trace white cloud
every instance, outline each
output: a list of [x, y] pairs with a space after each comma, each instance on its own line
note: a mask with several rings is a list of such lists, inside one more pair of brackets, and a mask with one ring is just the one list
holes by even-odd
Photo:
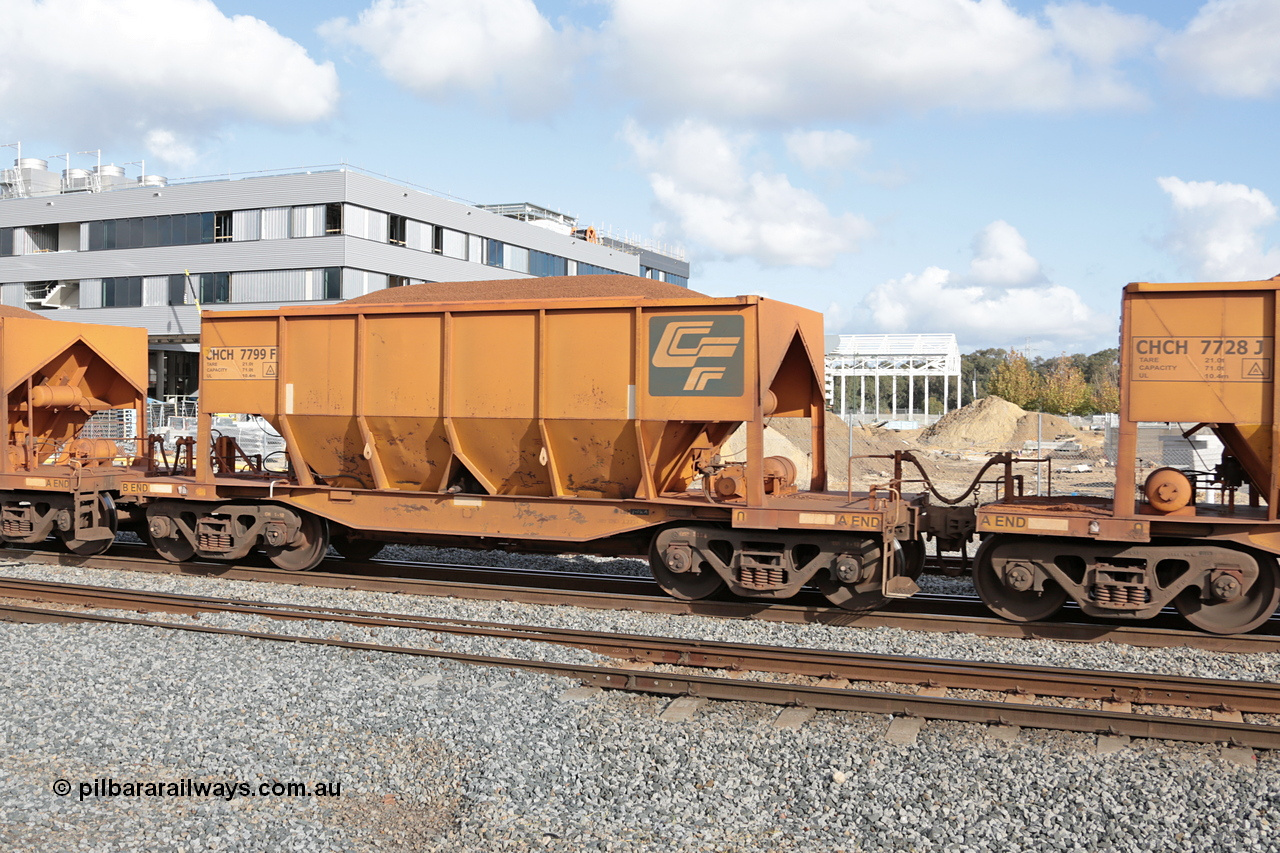
[[1265, 247], [1264, 230], [1275, 223], [1278, 215], [1276, 207], [1262, 191], [1239, 184], [1185, 181], [1175, 177], [1158, 178], [1158, 185], [1169, 195], [1173, 209], [1173, 220], [1163, 242], [1166, 249], [1195, 277], [1219, 281], [1265, 279], [1280, 273], [1280, 247]]
[[863, 218], [849, 213], [833, 214], [815, 194], [792, 185], [786, 175], [746, 169], [743, 161], [754, 140], [748, 135], [731, 136], [709, 125], [688, 120], [655, 140], [631, 122], [623, 132], [648, 176], [658, 205], [684, 240], [698, 244], [702, 256], [712, 255], [727, 259], [750, 258], [768, 266], [830, 266], [838, 254], [855, 250], [859, 241], [871, 233], [871, 227]]
[[556, 104], [566, 95], [576, 57], [573, 34], [556, 31], [531, 0], [469, 0], [460, 4], [454, 0], [377, 0], [360, 14], [355, 24], [344, 18], [331, 19], [320, 27], [320, 34], [332, 42], [353, 44], [375, 58], [383, 73], [391, 80], [421, 96], [436, 99], [449, 99], [467, 95], [500, 93], [517, 113], [534, 114]]
[[1051, 24], [1055, 37], [1061, 47], [1093, 66], [1105, 67], [1142, 51], [1162, 34], [1161, 27], [1144, 16], [1120, 13], [1105, 5], [1097, 6], [1079, 2], [1069, 3], [1048, 6], [1045, 13]]
[[1175, 72], [1189, 79], [1200, 91], [1229, 97], [1260, 98], [1280, 92], [1280, 5], [1273, 0], [1212, 0], [1203, 6], [1187, 28], [1164, 45], [1160, 53]]
[[918, 111], [941, 107], [969, 110], [1054, 110], [1135, 104], [1143, 99], [1109, 64], [1149, 40], [1153, 29], [1141, 18], [1075, 3], [1052, 8], [1050, 26], [1020, 14], [1003, 0], [914, 0], [910, 3], [860, 0], [796, 3], [785, 0], [701, 0], [612, 0], [613, 15], [603, 28], [607, 59], [622, 87], [643, 100], [648, 113], [781, 122], [858, 117], [899, 110]]
[[313, 122], [332, 115], [338, 99], [338, 78], [331, 63], [315, 63], [298, 43], [286, 38], [258, 18], [242, 15], [227, 17], [210, 0], [9, 0], [4, 3], [6, 46], [0, 54], [0, 128], [9, 135], [45, 134], [83, 139], [89, 144], [155, 129], [201, 131], [223, 122], [249, 120], [280, 124]]
[[198, 154], [193, 146], [170, 131], [162, 129], [154, 129], [146, 134], [145, 143], [149, 154], [160, 159], [169, 164], [185, 169], [194, 166], [198, 159]]
[[884, 332], [955, 332], [963, 346], [1006, 346], [1030, 338], [1053, 342], [1092, 341], [1107, 331], [1111, 322], [1087, 306], [1075, 290], [1045, 281], [1039, 262], [1028, 253], [1025, 240], [1013, 226], [998, 220], [974, 237], [974, 259], [966, 275], [935, 266], [885, 282], [870, 291], [863, 304], [877, 330]]
[[1026, 286], [1043, 280], [1039, 262], [1029, 253], [1026, 241], [1017, 229], [1003, 220], [997, 220], [982, 230], [975, 238], [972, 245], [974, 256], [970, 268], [970, 279], [976, 284], [984, 286], [1011, 287]]
[[793, 131], [785, 136], [785, 144], [790, 157], [807, 171], [830, 170], [836, 171], [848, 168], [856, 158], [870, 151], [870, 144], [854, 135], [841, 130], [829, 131]]

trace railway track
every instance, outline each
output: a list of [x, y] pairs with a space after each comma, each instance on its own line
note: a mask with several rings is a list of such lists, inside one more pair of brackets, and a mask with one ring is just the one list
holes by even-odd
[[339, 571], [291, 572], [266, 565], [247, 567], [215, 563], [171, 563], [140, 546], [132, 548], [116, 547], [111, 554], [88, 558], [57, 552], [9, 549], [3, 552], [15, 560], [87, 567], [277, 583], [316, 587], [554, 605], [796, 623], [814, 623], [861, 627], [892, 627], [913, 631], [963, 633], [1000, 638], [1025, 638], [1080, 642], [1113, 642], [1144, 647], [1187, 647], [1220, 652], [1254, 653], [1280, 650], [1280, 620], [1275, 619], [1253, 634], [1232, 636], [1214, 635], [1188, 629], [1173, 613], [1151, 623], [1128, 625], [1082, 621], [1078, 610], [1066, 607], [1055, 622], [1013, 623], [992, 616], [975, 596], [918, 595], [870, 613], [855, 613], [831, 606], [818, 594], [785, 604], [713, 599], [682, 601], [669, 597], [649, 578], [597, 574], [379, 560], [371, 562], [332, 560], [328, 564]]
[[[346, 641], [334, 638], [111, 615], [106, 613], [0, 604], [0, 618], [24, 622], [88, 622], [138, 626], [429, 657], [571, 677], [591, 686], [643, 693], [983, 723], [1280, 749], [1280, 726], [1245, 721], [1243, 714], [1280, 715], [1280, 684], [927, 659], [668, 638], [436, 618], [387, 613], [2, 578], [0, 598], [44, 602], [94, 610], [161, 612], [188, 616], [223, 613], [297, 622], [322, 622], [535, 642], [574, 647], [633, 663], [632, 668], [553, 662], [508, 656], [476, 655], [433, 648]], [[818, 685], [724, 677], [697, 671], [707, 668], [823, 679]], [[1133, 710], [1133, 705], [1215, 709], [1211, 719], [1160, 715]], [[1096, 709], [1042, 703], [1039, 697], [1059, 697], [1101, 703]], [[1003, 694], [1005, 700], [945, 695], [949, 689]], [[882, 683], [917, 686], [922, 693], [898, 693], [873, 688]], [[669, 671], [637, 671], [634, 664], [664, 666]]]

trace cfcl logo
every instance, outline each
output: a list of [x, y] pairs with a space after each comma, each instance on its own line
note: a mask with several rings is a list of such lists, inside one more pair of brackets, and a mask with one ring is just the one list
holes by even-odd
[[653, 396], [738, 396], [742, 395], [744, 362], [743, 345], [744, 320], [740, 315], [714, 315], [716, 316], [651, 317], [649, 330], [651, 346], [649, 393]]

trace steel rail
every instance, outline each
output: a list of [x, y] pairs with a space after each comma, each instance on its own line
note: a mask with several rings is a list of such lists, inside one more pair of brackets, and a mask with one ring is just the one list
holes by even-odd
[[887, 627], [937, 633], [964, 633], [997, 638], [1039, 639], [1088, 643], [1109, 641], [1142, 647], [1185, 647], [1218, 652], [1248, 653], [1280, 651], [1280, 634], [1212, 635], [1190, 630], [1135, 625], [1064, 622], [1013, 623], [991, 616], [944, 615], [883, 610], [860, 614], [833, 607], [718, 600], [681, 601], [664, 595], [645, 595], [632, 592], [599, 592], [502, 584], [311, 572], [300, 573], [266, 567], [246, 569], [219, 563], [172, 563], [161, 559], [106, 555], [88, 558], [67, 554], [9, 548], [4, 553], [19, 561], [79, 567], [121, 570], [329, 588], [554, 605], [569, 605], [587, 608], [797, 623], [816, 623], [850, 627]]
[[683, 673], [650, 674], [608, 667], [557, 663], [311, 637], [4, 605], [0, 605], [0, 619], [28, 622], [79, 623], [87, 622], [145, 627], [396, 654], [515, 669], [578, 679], [589, 685], [604, 688], [669, 696], [693, 696], [712, 699], [972, 722], [1207, 743], [1227, 743], [1245, 748], [1280, 749], [1280, 727], [1197, 719], [1153, 716], [1113, 710], [1092, 710], [876, 692], [842, 688], [771, 683]]
[[279, 619], [333, 621], [372, 627], [403, 628], [453, 634], [533, 641], [580, 648], [618, 658], [681, 666], [771, 672], [872, 682], [886, 682], [966, 689], [1228, 710], [1280, 715], [1280, 685], [1261, 682], [1018, 665], [921, 658], [590, 631], [282, 603], [175, 594], [84, 585], [0, 578], [0, 596], [114, 609], [145, 609], [187, 614], [225, 612]]

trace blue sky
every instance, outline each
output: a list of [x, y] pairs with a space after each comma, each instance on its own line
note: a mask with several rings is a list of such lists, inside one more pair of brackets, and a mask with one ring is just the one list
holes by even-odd
[[582, 222], [682, 245], [693, 264], [692, 288], [715, 295], [760, 293], [826, 312], [828, 332], [955, 332], [963, 348], [1028, 346], [1039, 356], [1114, 345], [1120, 287], [1132, 280], [1236, 280], [1280, 274], [1279, 180], [1275, 155], [1280, 75], [1280, 0], [1038, 3], [1003, 0], [560, 0], [378, 0], [287, 3], [270, 0], [0, 0], [10, 35], [0, 66], [0, 142], [22, 142], [24, 157], [71, 152], [74, 166], [92, 165], [88, 149], [102, 149], [104, 163], [146, 160], [147, 171], [177, 178], [344, 162], [479, 203], [528, 201], [579, 216]]

